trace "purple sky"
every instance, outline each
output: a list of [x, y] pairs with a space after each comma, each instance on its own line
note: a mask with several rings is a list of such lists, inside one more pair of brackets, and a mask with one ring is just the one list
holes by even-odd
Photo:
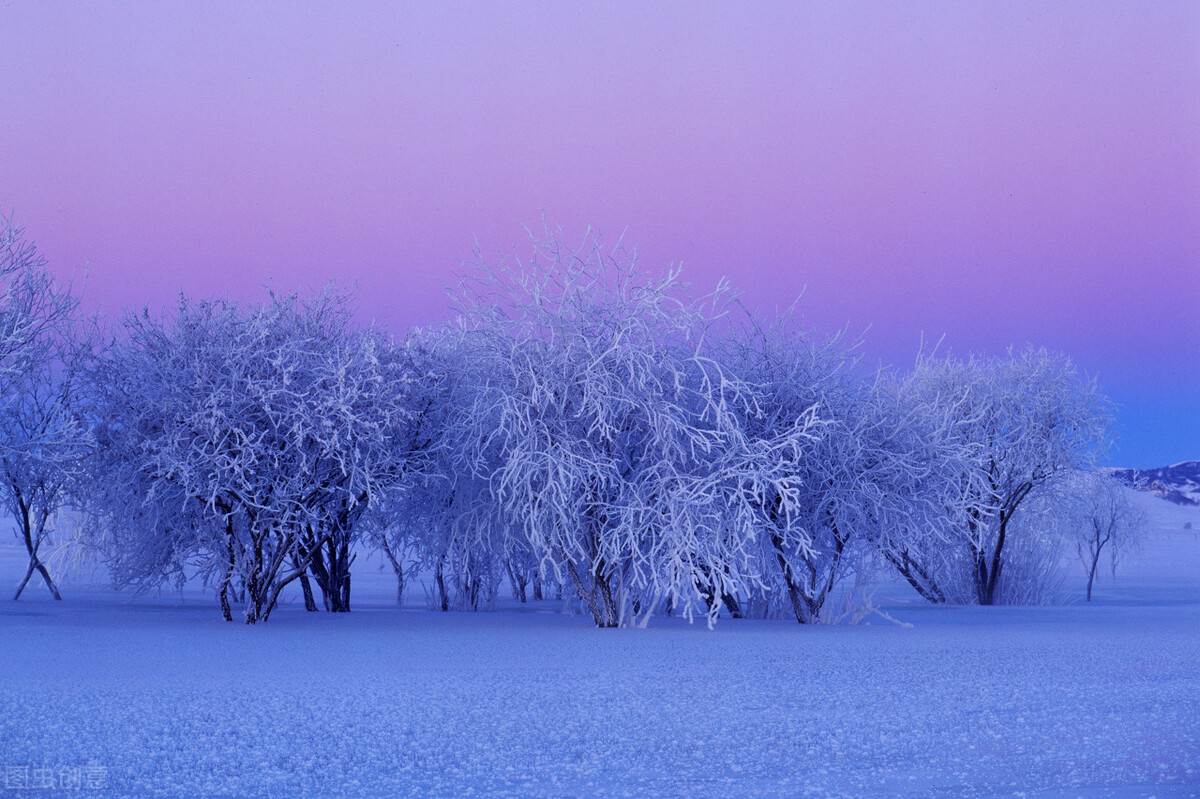
[[783, 305], [806, 286], [805, 311], [820, 326], [871, 325], [872, 355], [906, 363], [924, 332], [961, 351], [1033, 342], [1067, 350], [1122, 404], [1114, 462], [1150, 466], [1200, 454], [1200, 2], [1150, 3], [1057, 2], [640, 4], [264, 4], [0, 2], [0, 208], [15, 212], [62, 273], [83, 281], [88, 305], [110, 315], [135, 305], [163, 306], [180, 291], [259, 298], [263, 287], [308, 290], [334, 279], [358, 291], [363, 314], [397, 327], [447, 315], [442, 288], [477, 236], [487, 252], [510, 252], [543, 210], [571, 230], [589, 222], [614, 236], [626, 227], [652, 265], [681, 259], [693, 284], [729, 276], [753, 305]]

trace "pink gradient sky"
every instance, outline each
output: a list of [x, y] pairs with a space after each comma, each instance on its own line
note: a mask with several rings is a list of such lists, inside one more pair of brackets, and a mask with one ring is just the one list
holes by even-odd
[[258, 298], [263, 287], [308, 290], [333, 279], [358, 290], [362, 313], [396, 327], [446, 316], [442, 288], [477, 236], [487, 252], [509, 252], [543, 210], [570, 229], [589, 222], [614, 235], [626, 226], [650, 264], [681, 259], [693, 284], [730, 276], [752, 305], [783, 305], [806, 286], [806, 312], [818, 325], [871, 325], [872, 354], [907, 362], [924, 332], [960, 351], [1034, 342], [1068, 350], [1122, 405], [1115, 462], [1154, 465], [1200, 454], [1200, 3], [1172, 3], [1041, 2], [661, 4], [395, 4], [0, 3], [0, 208], [15, 212], [62, 273], [86, 281], [86, 303], [110, 316], [135, 305], [171, 303], [178, 292]]

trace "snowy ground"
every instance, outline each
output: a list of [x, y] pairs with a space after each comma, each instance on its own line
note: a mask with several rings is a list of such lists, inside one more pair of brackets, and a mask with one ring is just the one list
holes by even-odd
[[[1154, 511], [1155, 531], [1118, 580], [1100, 582], [1095, 603], [1035, 608], [933, 608], [887, 587], [887, 612], [914, 625], [910, 630], [886, 623], [819, 628], [763, 621], [724, 622], [715, 630], [658, 619], [649, 630], [596, 631], [585, 618], [563, 615], [555, 603], [479, 615], [395, 609], [387, 574], [356, 572], [356, 610], [347, 616], [307, 615], [291, 604], [258, 629], [220, 622], [211, 599], [192, 592], [133, 598], [88, 585], [86, 575], [64, 585], [66, 601], [53, 604], [37, 584], [20, 603], [0, 602], [0, 795], [220, 797], [293, 796], [1026, 796], [1031, 797], [1200, 796], [1200, 512], [1139, 496]], [[0, 584], [15, 583], [21, 563], [7, 541], [0, 550]], [[19, 787], [49, 777], [60, 786], [54, 790]]]

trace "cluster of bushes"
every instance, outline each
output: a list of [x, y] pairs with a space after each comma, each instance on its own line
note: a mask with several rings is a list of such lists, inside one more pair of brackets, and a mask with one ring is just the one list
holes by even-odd
[[864, 369], [855, 341], [805, 331], [791, 314], [765, 321], [740, 308], [724, 285], [699, 298], [681, 290], [677, 272], [646, 274], [624, 250], [604, 248], [593, 235], [571, 249], [553, 231], [535, 242], [530, 258], [510, 265], [475, 264], [455, 293], [455, 320], [396, 339], [354, 323], [342, 297], [271, 297], [260, 306], [182, 300], [172, 314], [133, 314], [110, 343], [84, 332], [73, 298], [48, 279], [42, 259], [17, 228], [8, 225], [0, 238], [0, 359], [3, 490], [29, 554], [29, 569], [55, 590], [40, 553], [56, 514], [70, 507], [82, 518], [81, 540], [100, 553], [117, 584], [143, 587], [200, 576], [213, 588], [224, 617], [266, 622], [287, 585], [298, 584], [310, 610], [348, 611], [355, 553], [377, 547], [396, 572], [399, 598], [414, 573], [431, 576], [437, 607], [487, 608], [505, 583], [519, 599], [572, 595], [601, 628], [646, 623], [655, 613], [707, 618], [787, 615], [805, 624], [836, 618], [838, 591], [884, 569], [895, 572], [931, 603], [991, 603], [1034, 600], [1058, 551], [1051, 540], [1078, 474], [1091, 469], [1106, 432], [1105, 402], [1065, 356], [1034, 348], [990, 358], [923, 355], [909, 372]]

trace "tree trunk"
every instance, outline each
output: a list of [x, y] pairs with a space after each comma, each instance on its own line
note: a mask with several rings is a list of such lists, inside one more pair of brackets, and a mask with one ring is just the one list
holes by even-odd
[[306, 612], [316, 612], [318, 609], [315, 602], [314, 593], [310, 581], [306, 572], [301, 572], [298, 578], [301, 584], [305, 608]]
[[403, 565], [392, 550], [386, 539], [386, 535], [381, 538], [381, 547], [390, 564], [393, 569], [397, 582], [396, 602], [397, 606], [403, 607], [404, 592], [406, 579], [405, 572]]
[[14, 595], [14, 600], [18, 600], [32, 575], [34, 571], [41, 575], [54, 600], [61, 601], [62, 597], [44, 564], [37, 558], [36, 554], [31, 554], [27, 571], [24, 577], [18, 586]]
[[61, 601], [62, 597], [43, 562], [38, 559], [34, 567], [42, 577], [54, 600]]
[[523, 604], [527, 602], [527, 591], [528, 575], [524, 572], [514, 565], [511, 558], [505, 558], [505, 565], [512, 593], [514, 599]]
[[602, 564], [597, 567], [594, 577], [595, 584], [599, 587], [601, 600], [603, 604], [605, 612], [605, 627], [617, 627], [619, 623], [619, 609], [609, 581], [603, 574]]
[[590, 589], [584, 585], [573, 562], [568, 560], [566, 565], [568, 573], [580, 598], [588, 607], [598, 628], [614, 628], [618, 626], [618, 618], [613, 603], [611, 591], [597, 569], [596, 580]]
[[1096, 549], [1093, 555], [1087, 582], [1086, 601], [1090, 602], [1092, 599], [1094, 581], [1097, 571], [1100, 554], [1100, 550]]
[[31, 559], [27, 566], [27, 570], [17, 586], [15, 594], [13, 598], [15, 601], [19, 599], [26, 585], [34, 572], [34, 567], [33, 562]]
[[885, 558], [921, 597], [934, 604], [942, 604], [946, 602], [945, 594], [937, 583], [920, 564], [910, 558], [906, 551], [898, 556], [894, 553], [885, 549], [883, 553]]
[[[294, 580], [305, 577], [306, 575], [304, 570], [297, 567], [291, 573], [280, 580], [275, 581], [265, 592], [266, 604], [265, 608], [261, 613], [261, 621], [266, 622], [277, 605], [278, 601], [285, 587]], [[315, 612], [315, 601], [313, 609]]]
[[313, 576], [323, 596], [323, 602], [327, 611], [335, 613], [350, 612], [350, 567], [353, 560], [348, 541], [331, 537], [325, 543], [323, 548], [319, 545], [314, 548], [310, 568]]
[[482, 580], [477, 576], [466, 576], [463, 581], [463, 591], [467, 598], [469, 607], [474, 611], [479, 610], [482, 587]]
[[19, 599], [32, 575], [35, 570], [41, 575], [54, 600], [61, 601], [62, 597], [44, 564], [39, 559], [38, 552], [48, 515], [43, 514], [40, 518], [37, 536], [33, 531], [33, 522], [30, 509], [23, 500], [19, 500], [20, 517], [18, 520], [21, 526], [22, 537], [29, 559], [27, 571], [17, 588], [14, 595], [14, 601]]
[[435, 568], [435, 582], [437, 587], [440, 610], [446, 613], [449, 609], [449, 598], [447, 592], [444, 571], [444, 559], [439, 558]]
[[263, 609], [263, 601], [260, 595], [253, 589], [247, 588], [248, 595], [244, 613], [244, 623], [248, 625], [255, 625], [258, 621]]
[[[268, 529], [252, 533], [251, 559], [248, 572], [243, 581], [246, 597], [245, 623], [251, 625], [261, 622], [267, 622], [284, 588], [302, 573], [301, 569], [295, 568], [282, 577], [281, 570], [287, 559], [298, 553], [298, 543], [295, 537], [284, 530]], [[255, 521], [251, 518], [251, 531]]]
[[218, 592], [219, 603], [222, 613], [223, 619], [228, 622], [233, 622], [233, 617], [228, 595], [228, 582], [222, 584]]
[[1002, 556], [1006, 538], [1007, 526], [1011, 516], [1005, 512], [1001, 512], [999, 522], [999, 528], [995, 546], [991, 555], [990, 568], [984, 552], [979, 553], [977, 559], [977, 568], [979, 595], [979, 604], [989, 606], [995, 603], [996, 591], [1003, 564]]
[[340, 587], [341, 591], [341, 602], [342, 612], [349, 612], [351, 609], [350, 601], [351, 591], [351, 575], [348, 566], [341, 579]]
[[229, 590], [236, 564], [232, 536], [232, 523], [227, 521], [226, 528], [227, 567], [219, 586], [218, 593], [219, 602], [224, 620], [231, 623], [233, 618], [229, 600]]
[[988, 604], [994, 604], [996, 599], [996, 594], [1003, 568], [1002, 551], [1005, 534], [1005, 524], [1002, 528], [1000, 540], [998, 540], [997, 546], [993, 558], [991, 572], [989, 576], [988, 595]]
[[806, 557], [805, 562], [810, 576], [811, 594], [804, 594], [808, 622], [817, 622], [825, 602], [835, 586], [838, 578], [841, 561], [845, 548], [846, 540], [841, 534], [837, 525], [831, 519], [830, 526], [835, 542], [832, 560], [824, 580], [819, 579], [817, 563]]
[[244, 582], [246, 597], [244, 616], [244, 623], [248, 625], [254, 625], [260, 620], [265, 621], [267, 597], [267, 587], [264, 579], [260, 573], [261, 567], [257, 562], [251, 574]]
[[784, 554], [782, 538], [776, 532], [772, 532], [772, 543], [776, 556], [777, 563], [781, 571], [793, 613], [798, 623], [804, 624], [807, 620], [801, 592], [793, 571]]

